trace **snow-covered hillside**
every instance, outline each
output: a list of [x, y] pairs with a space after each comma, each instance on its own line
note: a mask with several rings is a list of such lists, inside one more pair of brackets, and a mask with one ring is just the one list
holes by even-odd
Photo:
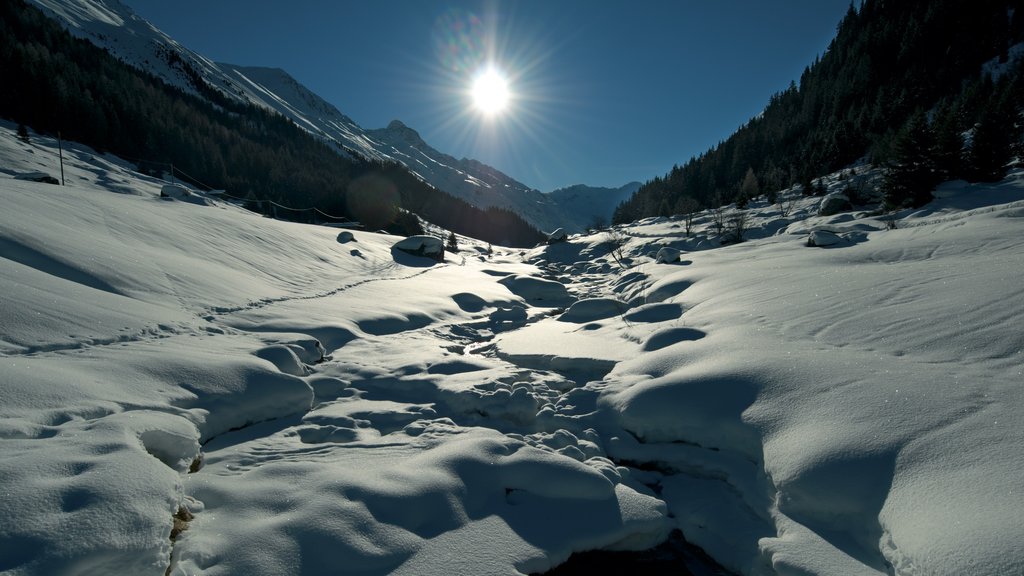
[[632, 182], [618, 188], [596, 187], [587, 186], [581, 184], [555, 190], [549, 193], [550, 198], [561, 210], [566, 216], [567, 221], [571, 220], [572, 225], [565, 228], [574, 232], [587, 230], [600, 220], [610, 224], [615, 209], [619, 204], [627, 199], [640, 188], [641, 182]]
[[[746, 574], [1018, 574], [1024, 572], [1024, 452], [1024, 334], [1024, 173], [990, 186], [947, 183], [932, 205], [898, 214], [895, 229], [864, 211], [817, 217], [814, 199], [797, 198], [786, 217], [775, 207], [751, 204], [749, 242], [720, 248], [709, 215], [699, 217], [689, 238], [680, 221], [657, 219], [528, 251], [492, 254], [468, 241], [442, 265], [391, 250], [395, 237], [359, 232], [348, 242], [333, 228], [274, 221], [198, 195], [189, 202], [157, 198], [161, 182], [133, 173], [129, 164], [71, 144], [65, 150], [67, 187], [17, 180], [14, 175], [39, 170], [58, 175], [55, 142], [40, 135], [23, 144], [5, 122], [0, 127], [0, 461], [0, 570], [11, 575], [96, 574], [512, 574], [544, 571], [583, 549], [648, 549], [677, 529], [731, 572]], [[837, 244], [809, 248], [809, 233], [828, 229]], [[684, 250], [680, 261], [657, 264], [655, 254], [665, 246]]]
[[[69, 31], [106, 49], [125, 62], [155, 75], [167, 83], [202, 98], [201, 82], [227, 97], [273, 110], [289, 118], [302, 128], [332, 144], [340, 154], [401, 163], [432, 185], [481, 208], [496, 207], [513, 210], [537, 228], [549, 232], [559, 227], [572, 231], [583, 230], [591, 219], [578, 216], [576, 203], [562, 207], [555, 201], [558, 197], [544, 194], [483, 163], [465, 158], [458, 160], [431, 147], [413, 130], [397, 120], [384, 129], [367, 130], [280, 69], [217, 63], [183, 46], [116, 0], [31, 0], [38, 6], [61, 22]], [[595, 204], [604, 204], [595, 197]]]

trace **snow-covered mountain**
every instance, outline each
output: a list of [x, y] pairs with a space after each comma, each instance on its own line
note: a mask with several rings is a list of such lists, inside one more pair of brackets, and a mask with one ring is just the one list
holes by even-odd
[[593, 225], [599, 219], [603, 219], [605, 223], [609, 223], [616, 207], [622, 202], [627, 199], [640, 188], [641, 182], [631, 182], [618, 188], [600, 187], [593, 187], [580, 184], [559, 189], [552, 191], [549, 195], [555, 204], [559, 206], [563, 213], [571, 216], [574, 227], [579, 230], [584, 230]]
[[383, 129], [365, 129], [281, 69], [216, 63], [182, 45], [116, 0], [31, 0], [47, 13], [61, 21], [69, 31], [106, 49], [126, 63], [150, 72], [169, 84], [200, 97], [209, 97], [212, 89], [227, 98], [277, 111], [304, 129], [332, 144], [343, 155], [356, 155], [375, 160], [399, 162], [432, 185], [481, 208], [496, 207], [514, 211], [540, 230], [549, 231], [561, 227], [569, 231], [583, 230], [593, 219], [593, 215], [579, 216], [579, 204], [559, 205], [560, 195], [546, 195], [481, 162], [466, 158], [458, 160], [429, 146], [416, 131], [396, 119]]

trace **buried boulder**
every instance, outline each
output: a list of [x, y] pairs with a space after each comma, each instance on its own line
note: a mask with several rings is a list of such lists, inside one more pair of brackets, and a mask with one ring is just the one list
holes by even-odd
[[809, 247], [824, 247], [836, 245], [842, 242], [842, 238], [833, 232], [826, 230], [815, 230], [810, 233], [807, 239], [806, 245]]
[[526, 275], [512, 275], [498, 281], [513, 293], [531, 303], [542, 302], [548, 302], [552, 305], [566, 304], [571, 298], [564, 284], [559, 282]]
[[624, 302], [611, 298], [591, 298], [577, 301], [573, 304], [559, 317], [559, 321], [581, 324], [624, 314], [630, 307]]
[[391, 249], [396, 250], [416, 256], [430, 258], [440, 262], [444, 260], [444, 245], [442, 241], [435, 237], [427, 235], [414, 235], [401, 240], [393, 245]]
[[680, 252], [678, 249], [668, 246], [664, 246], [658, 250], [655, 259], [657, 263], [676, 263], [680, 261]]
[[850, 200], [844, 193], [837, 192], [826, 195], [822, 200], [819, 206], [818, 214], [822, 216], [830, 216], [852, 208]]

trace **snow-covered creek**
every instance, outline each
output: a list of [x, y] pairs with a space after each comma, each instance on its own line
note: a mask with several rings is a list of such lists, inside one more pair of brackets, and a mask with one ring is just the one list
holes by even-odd
[[[799, 198], [786, 217], [764, 202], [751, 203], [749, 242], [721, 248], [708, 218], [698, 218], [691, 237], [672, 219], [655, 219], [528, 250], [488, 249], [465, 238], [460, 253], [442, 265], [391, 251], [397, 237], [358, 231], [345, 242], [333, 228], [274, 221], [223, 203], [158, 199], [161, 182], [133, 173], [131, 165], [70, 144], [65, 150], [67, 187], [17, 180], [8, 176], [55, 165], [55, 144], [41, 137], [22, 144], [5, 124], [0, 150], [0, 410], [0, 513], [13, 520], [0, 526], [0, 572], [14, 576], [52, 574], [526, 574], [544, 572], [582, 551], [658, 549], [624, 560], [584, 555], [577, 573], [623, 561], [629, 571], [658, 558], [688, 563], [695, 575], [720, 571], [681, 542], [680, 534], [732, 574], [1009, 574], [1022, 572], [1024, 391], [1024, 238], [1024, 175], [1018, 171], [998, 185], [947, 184], [924, 210], [899, 212], [896, 230], [868, 211], [817, 216], [814, 198]], [[827, 248], [807, 246], [810, 234], [824, 229], [838, 240]], [[683, 260], [659, 264], [655, 253], [665, 246], [684, 250]]]

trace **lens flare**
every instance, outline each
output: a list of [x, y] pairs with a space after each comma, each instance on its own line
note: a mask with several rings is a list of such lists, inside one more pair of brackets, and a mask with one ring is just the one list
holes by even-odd
[[501, 73], [493, 68], [487, 68], [476, 77], [472, 84], [471, 95], [474, 106], [485, 115], [494, 115], [504, 110], [508, 104], [510, 95], [507, 81]]
[[474, 14], [452, 7], [436, 18], [432, 33], [432, 37], [435, 53], [442, 67], [446, 70], [458, 73], [468, 73], [479, 66], [486, 57], [487, 50], [484, 27], [480, 18]]

